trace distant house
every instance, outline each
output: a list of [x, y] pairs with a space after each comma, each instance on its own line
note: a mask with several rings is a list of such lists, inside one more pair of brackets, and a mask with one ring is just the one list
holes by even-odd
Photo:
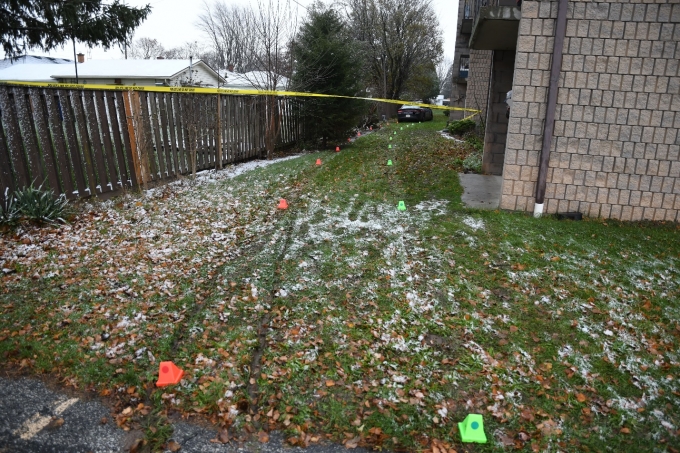
[[[222, 70], [221, 73], [226, 80], [227, 81], [222, 83], [225, 88], [241, 89], [265, 89], [269, 85], [267, 77], [268, 73], [264, 71], [252, 71], [245, 73], [238, 73], [227, 70]], [[287, 78], [278, 74], [276, 90], [285, 90], [288, 86], [288, 78]]]
[[[181, 86], [186, 85], [208, 87], [215, 87], [219, 84], [224, 87], [225, 79], [204, 62], [198, 59], [192, 63], [188, 60], [94, 60], [78, 63], [78, 83], [85, 84], [154, 86]], [[0, 80], [55, 82], [64, 83], [76, 83], [75, 65], [14, 65], [0, 71]]]

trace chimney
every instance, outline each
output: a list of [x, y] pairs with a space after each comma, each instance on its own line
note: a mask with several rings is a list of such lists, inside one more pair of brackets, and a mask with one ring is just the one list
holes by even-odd
[[163, 60], [166, 59], [162, 56], [159, 56], [158, 55], [157, 60]]
[[227, 69], [229, 72], [233, 72], [234, 70], [234, 66], [233, 64], [229, 64], [227, 67]]
[[78, 53], [77, 55], [77, 59], [78, 63], [84, 63], [85, 59], [85, 55], [82, 53]]

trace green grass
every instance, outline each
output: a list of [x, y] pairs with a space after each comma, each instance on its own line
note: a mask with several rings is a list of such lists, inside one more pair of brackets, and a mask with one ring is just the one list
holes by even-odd
[[[590, 220], [572, 222], [505, 212], [464, 209], [457, 175], [472, 148], [438, 136], [444, 120], [412, 125], [398, 124], [362, 137], [342, 151], [306, 155], [227, 179], [219, 177], [194, 185], [173, 186], [165, 195], [133, 196], [90, 207], [68, 226], [18, 232], [1, 237], [2, 266], [18, 270], [4, 278], [0, 300], [0, 355], [6, 366], [63, 376], [68, 382], [117, 397], [117, 410], [149, 403], [152, 411], [135, 409], [120, 425], [146, 429], [149, 448], [158, 448], [171, 436], [165, 416], [171, 411], [198, 414], [236, 434], [280, 428], [294, 445], [325, 438], [381, 448], [410, 451], [443, 448], [484, 452], [513, 448], [543, 451], [660, 451], [678, 443], [678, 365], [680, 254], [677, 225]], [[456, 425], [470, 412], [483, 414], [488, 445], [462, 446]], [[144, 392], [155, 380], [160, 360], [172, 360], [186, 372], [182, 385]], [[279, 198], [286, 198], [291, 208], [283, 212], [276, 209]], [[408, 208], [404, 213], [395, 209], [400, 199]]]

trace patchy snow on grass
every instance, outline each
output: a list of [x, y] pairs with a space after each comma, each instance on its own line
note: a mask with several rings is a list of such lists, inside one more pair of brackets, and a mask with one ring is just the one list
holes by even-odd
[[468, 217], [463, 218], [462, 222], [469, 227], [475, 231], [479, 230], [483, 230], [485, 226], [483, 220], [479, 219], [475, 219], [471, 217], [467, 216]]

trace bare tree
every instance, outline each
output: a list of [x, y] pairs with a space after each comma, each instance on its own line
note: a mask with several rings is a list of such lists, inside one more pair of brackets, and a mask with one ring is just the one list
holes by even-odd
[[449, 58], [445, 56], [436, 66], [436, 72], [439, 84], [439, 94], [444, 94], [445, 88], [448, 84], [452, 83], [450, 79], [451, 79], [452, 75], [452, 67], [453, 61]]
[[189, 59], [191, 56], [195, 59], [199, 59], [201, 54], [203, 54], [205, 51], [204, 47], [197, 41], [186, 41], [183, 45], [166, 50], [163, 55], [165, 58], [172, 59]]
[[[254, 65], [256, 70], [243, 74], [244, 78], [254, 87], [261, 90], [272, 91], [286, 88], [288, 81], [283, 74], [290, 66], [290, 43], [293, 39], [297, 30], [296, 19], [292, 12], [289, 1], [258, 0], [257, 8], [253, 15], [253, 27], [251, 31], [254, 37]], [[281, 120], [277, 96], [266, 96], [265, 111], [265, 145], [267, 158], [271, 160], [280, 131], [280, 124]]]
[[346, 14], [356, 37], [363, 45], [367, 82], [379, 93], [386, 92], [387, 98], [394, 99], [399, 98], [406, 88], [408, 79], [415, 73], [416, 68], [439, 62], [442, 51], [442, 35], [436, 15], [430, 1], [413, 2], [409, 0], [345, 0]]
[[203, 11], [199, 17], [198, 27], [203, 31], [209, 42], [216, 59], [216, 67], [225, 68], [231, 65], [238, 72], [247, 72], [255, 69], [255, 36], [252, 31], [254, 27], [255, 14], [252, 8], [225, 3], [225, 0], [216, 0], [212, 5], [204, 3]]
[[153, 59], [164, 55], [165, 49], [159, 41], [155, 39], [146, 37], [143, 37], [132, 41], [130, 48], [130, 55], [132, 59]]

